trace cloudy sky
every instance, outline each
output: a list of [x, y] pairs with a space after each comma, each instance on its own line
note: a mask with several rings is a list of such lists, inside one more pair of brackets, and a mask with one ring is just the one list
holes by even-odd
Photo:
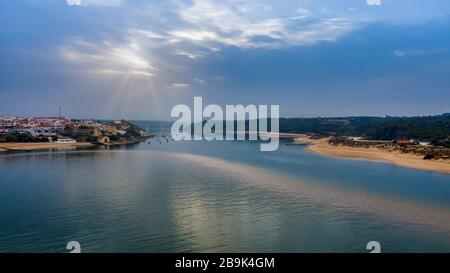
[[450, 0], [337, 0], [256, 1], [170, 0], [166, 1], [132, 0], [16, 0], [0, 2], [0, 115], [56, 115], [61, 104], [64, 114], [73, 117], [152, 119], [169, 119], [172, 106], [179, 103], [192, 104], [193, 96], [203, 96], [204, 103], [227, 104], [279, 104], [281, 116], [403, 115], [420, 115], [450, 112]]

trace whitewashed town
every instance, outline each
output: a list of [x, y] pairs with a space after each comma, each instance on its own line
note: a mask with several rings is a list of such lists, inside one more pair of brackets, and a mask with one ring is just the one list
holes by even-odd
[[111, 145], [139, 141], [148, 137], [150, 135], [146, 131], [125, 120], [116, 120], [108, 121], [71, 119], [66, 117], [10, 117], [0, 116], [0, 143], [43, 143], [68, 144], [85, 143]]

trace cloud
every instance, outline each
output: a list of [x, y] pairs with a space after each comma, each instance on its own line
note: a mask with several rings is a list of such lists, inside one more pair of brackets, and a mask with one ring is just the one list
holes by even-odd
[[167, 37], [164, 35], [153, 31], [140, 29], [136, 28], [133, 28], [128, 31], [131, 35], [138, 34], [150, 39], [164, 39]]
[[376, 5], [378, 6], [382, 4], [381, 1], [382, 0], [366, 0], [366, 1], [369, 6], [373, 6]]
[[284, 46], [301, 45], [306, 45], [324, 41], [334, 41], [354, 29], [352, 20], [343, 18], [326, 18], [322, 17], [312, 18], [312, 13], [301, 6], [294, 9], [291, 16], [282, 16], [275, 13], [270, 5], [261, 5], [263, 6], [244, 4], [237, 2], [222, 2], [206, 0], [194, 0], [191, 5], [180, 5], [176, 11], [185, 24], [177, 29], [169, 32], [169, 40], [173, 43], [188, 41], [208, 48], [215, 44], [219, 44], [247, 48], [279, 48]]
[[104, 6], [108, 6], [113, 7], [118, 6], [122, 4], [122, 0], [66, 0], [66, 3], [71, 6], [86, 6], [93, 5]]
[[172, 87], [179, 88], [184, 88], [189, 87], [189, 84], [185, 83], [174, 83], [173, 82]]
[[123, 44], [119, 44], [107, 41], [103, 41], [95, 43], [91, 42], [79, 37], [72, 37], [66, 40], [66, 44], [60, 47], [60, 56], [65, 60], [75, 64], [87, 67], [91, 73], [104, 75], [131, 74], [145, 76], [152, 76], [155, 69], [144, 56], [141, 52], [140, 45], [133, 43]]
[[180, 50], [175, 53], [177, 55], [178, 55], [187, 57], [191, 59], [195, 59], [200, 58], [203, 56], [202, 54], [189, 52], [181, 50]]
[[407, 53], [405, 51], [399, 50], [394, 50], [394, 55], [398, 57], [401, 57], [406, 56]]
[[101, 68], [98, 69], [86, 70], [87, 73], [95, 74], [100, 75], [110, 76], [119, 75], [134, 75], [150, 77], [154, 76], [154, 74], [145, 71], [135, 70], [130, 70], [128, 71], [111, 69]]
[[354, 22], [348, 19], [344, 18], [329, 18], [331, 19], [322, 20], [303, 27], [300, 27], [300, 31], [293, 32], [285, 36], [285, 40], [291, 45], [308, 45], [323, 41], [333, 42], [337, 40], [337, 39], [351, 31], [355, 28]]
[[296, 12], [301, 16], [310, 16], [311, 14], [312, 13], [308, 10], [302, 7], [298, 7], [300, 8], [297, 8]]
[[184, 40], [200, 41], [211, 40], [218, 40], [219, 36], [214, 32], [210, 31], [187, 30], [178, 30], [176, 31], [171, 31], [169, 34], [172, 36], [171, 41], [174, 42], [178, 42]]
[[[179, 88], [188, 87], [187, 83], [172, 83], [179, 79], [187, 80], [182, 77], [188, 67], [186, 62], [190, 60], [198, 60], [218, 53], [227, 47], [235, 47], [245, 49], [259, 48], [278, 49], [286, 47], [310, 45], [322, 42], [333, 42], [358, 28], [362, 21], [334, 15], [330, 12], [323, 14], [319, 12], [314, 13], [310, 5], [300, 6], [292, 2], [292, 9], [286, 9], [286, 5], [280, 5], [276, 2], [268, 4], [257, 1], [228, 1], [195, 0], [191, 2], [169, 1], [162, 3], [144, 3], [138, 10], [133, 10], [137, 20], [134, 24], [117, 27], [115, 33], [103, 34], [96, 38], [68, 37], [59, 48], [60, 56], [66, 61], [83, 68], [76, 71], [87, 71], [97, 76], [131, 74], [145, 77], [158, 76], [153, 78], [153, 82], [165, 87]], [[123, 1], [117, 0], [66, 0], [69, 5], [119, 5]], [[202, 79], [194, 79], [193, 83], [204, 84]], [[123, 8], [129, 8], [128, 4]]]
[[436, 49], [431, 49], [423, 50], [419, 49], [415, 50], [400, 50], [398, 49], [394, 50], [393, 54], [398, 57], [406, 57], [423, 55], [430, 54], [435, 54], [443, 52], [447, 50], [446, 48], [434, 48]]
[[67, 4], [72, 6], [73, 5], [79, 5], [77, 6], [81, 5], [81, 0], [66, 0], [66, 2]]

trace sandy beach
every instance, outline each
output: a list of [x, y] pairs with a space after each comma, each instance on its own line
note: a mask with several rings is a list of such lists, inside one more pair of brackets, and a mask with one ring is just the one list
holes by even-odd
[[81, 147], [89, 147], [94, 145], [90, 143], [52, 143], [46, 142], [44, 143], [1, 143], [0, 146], [0, 152], [15, 151], [24, 151], [41, 150], [45, 150], [55, 148]]
[[345, 146], [336, 146], [328, 143], [328, 138], [320, 139], [310, 139], [307, 135], [302, 135], [294, 139], [294, 142], [301, 143], [306, 143], [310, 144], [307, 148], [307, 150], [324, 156], [329, 156], [345, 158], [361, 159], [379, 161], [384, 161], [404, 167], [420, 169], [445, 173], [450, 173], [450, 160], [425, 160], [418, 156], [396, 152], [387, 151], [375, 148], [357, 148]]

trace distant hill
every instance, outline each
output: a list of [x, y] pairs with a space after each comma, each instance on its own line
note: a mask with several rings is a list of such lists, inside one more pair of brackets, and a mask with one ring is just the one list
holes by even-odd
[[355, 136], [364, 137], [368, 139], [388, 140], [399, 139], [410, 139], [412, 138], [424, 141], [441, 142], [441, 143], [450, 141], [450, 113], [433, 116], [407, 117], [349, 117], [327, 118], [280, 118], [280, 131], [284, 132], [309, 133], [325, 135], [346, 136]]

